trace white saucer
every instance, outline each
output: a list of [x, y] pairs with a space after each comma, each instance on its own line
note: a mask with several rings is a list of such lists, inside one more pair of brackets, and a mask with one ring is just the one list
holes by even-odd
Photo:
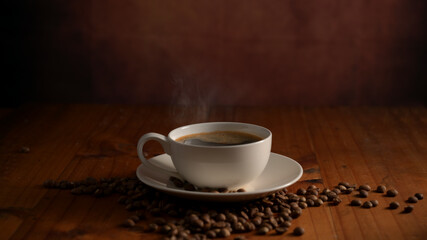
[[[244, 187], [247, 192], [227, 193], [215, 193], [191, 191], [180, 189], [171, 184], [168, 176], [155, 172], [142, 164], [138, 167], [136, 172], [137, 176], [143, 183], [168, 194], [188, 199], [209, 201], [224, 202], [231, 202], [251, 200], [266, 196], [276, 191], [291, 185], [300, 179], [303, 173], [303, 170], [300, 164], [291, 158], [271, 152], [269, 161], [263, 173], [256, 179]], [[169, 155], [163, 154], [158, 156], [154, 157], [149, 160], [156, 165], [161, 165], [165, 168], [175, 169]]]

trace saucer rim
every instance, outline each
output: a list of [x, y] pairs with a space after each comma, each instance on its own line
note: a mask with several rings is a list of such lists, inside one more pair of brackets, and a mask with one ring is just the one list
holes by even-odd
[[[171, 188], [157, 183], [158, 181], [140, 174], [140, 169], [145, 167], [141, 162], [136, 171], [136, 175], [141, 182], [160, 191], [168, 193], [172, 195], [182, 197], [182, 198], [189, 197], [198, 197], [205, 198], [209, 197], [213, 198], [208, 200], [216, 200], [215, 198], [221, 198], [221, 200], [225, 200], [222, 198], [230, 198], [231, 201], [233, 199], [231, 198], [246, 199], [249, 197], [253, 196], [253, 199], [258, 198], [258, 196], [264, 196], [269, 193], [274, 192], [289, 186], [296, 182], [302, 177], [303, 173], [303, 168], [298, 162], [291, 158], [277, 153], [271, 152], [270, 157], [275, 155], [277, 157], [284, 158], [288, 161], [293, 162], [298, 168], [299, 174], [293, 180], [281, 185], [269, 188], [265, 188], [252, 191], [243, 192], [223, 193], [202, 192], [194, 191], [189, 191], [181, 189], [175, 188]], [[162, 154], [155, 157], [163, 155], [168, 155], [166, 154]]]

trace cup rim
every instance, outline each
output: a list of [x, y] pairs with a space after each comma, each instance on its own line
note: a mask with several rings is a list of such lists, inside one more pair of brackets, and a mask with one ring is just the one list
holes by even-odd
[[[266, 141], [272, 137], [272, 133], [268, 128], [258, 125], [249, 123], [239, 122], [202, 122], [204, 123], [200, 123], [190, 124], [176, 128], [169, 132], [168, 137], [167, 135], [168, 139], [169, 140], [179, 145], [188, 147], [201, 148], [216, 148], [220, 149], [233, 148], [245, 147], [260, 144]], [[214, 125], [216, 124], [221, 124], [240, 125], [244, 125], [261, 129], [267, 132], [268, 133], [267, 137], [262, 138], [262, 139], [255, 142], [236, 145], [224, 146], [209, 146], [191, 145], [178, 142], [170, 136], [175, 131], [192, 127], [199, 125]]]

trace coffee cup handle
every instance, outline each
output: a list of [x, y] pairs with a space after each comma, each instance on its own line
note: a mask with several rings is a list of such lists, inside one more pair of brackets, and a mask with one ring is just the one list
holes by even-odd
[[139, 140], [137, 146], [137, 150], [138, 156], [141, 161], [145, 166], [158, 173], [164, 174], [165, 175], [179, 177], [179, 176], [176, 170], [168, 169], [155, 165], [149, 161], [144, 157], [143, 151], [143, 147], [145, 143], [151, 140], [154, 140], [160, 143], [166, 154], [170, 155], [170, 151], [169, 142], [168, 142], [166, 137], [163, 135], [156, 133], [147, 133], [142, 136]]

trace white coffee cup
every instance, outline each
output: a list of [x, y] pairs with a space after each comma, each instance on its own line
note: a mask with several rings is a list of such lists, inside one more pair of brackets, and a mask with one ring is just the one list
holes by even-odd
[[[235, 189], [241, 187], [255, 179], [262, 173], [268, 162], [271, 150], [272, 134], [267, 128], [251, 124], [234, 122], [210, 122], [184, 126], [175, 129], [170, 132], [167, 137], [163, 135], [155, 133], [147, 133], [140, 138], [137, 147], [138, 156], [144, 165], [152, 170], [164, 173], [173, 176], [178, 173], [181, 177], [197, 187], [222, 188]], [[178, 138], [192, 134], [214, 132], [217, 131], [226, 131], [241, 132], [251, 134], [259, 137], [262, 139], [255, 142], [244, 144], [225, 146], [205, 146], [184, 144], [175, 140]], [[143, 147], [146, 142], [152, 140], [158, 141], [162, 146], [164, 150], [171, 158], [177, 172], [172, 172], [168, 169], [152, 163], [144, 157], [143, 151]]]

